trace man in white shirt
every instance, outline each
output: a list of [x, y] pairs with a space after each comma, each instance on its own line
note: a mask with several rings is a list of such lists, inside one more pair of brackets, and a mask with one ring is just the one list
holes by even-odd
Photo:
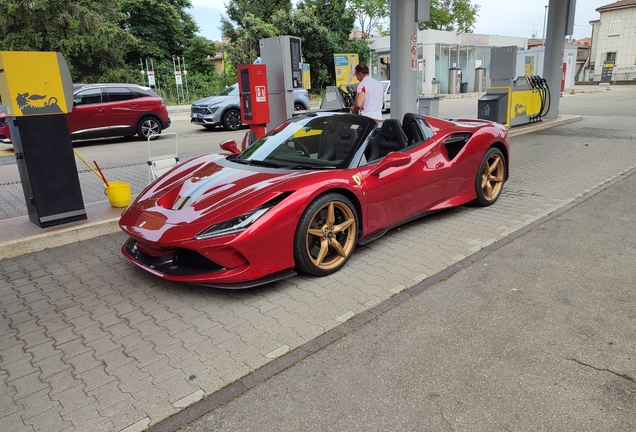
[[361, 114], [379, 121], [383, 120], [382, 113], [382, 108], [384, 104], [384, 89], [381, 83], [377, 80], [369, 76], [369, 70], [367, 65], [361, 63], [356, 66], [355, 71], [355, 75], [359, 82], [356, 88], [356, 94], [355, 101], [349, 110], [353, 113], [359, 112]]

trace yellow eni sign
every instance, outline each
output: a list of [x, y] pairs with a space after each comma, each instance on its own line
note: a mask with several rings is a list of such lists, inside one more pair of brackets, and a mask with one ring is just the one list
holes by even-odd
[[55, 114], [62, 114], [70, 112], [73, 107], [73, 84], [67, 64], [61, 53], [49, 52], [30, 52], [0, 51], [0, 96], [5, 107], [7, 115], [16, 117], [25, 116]]

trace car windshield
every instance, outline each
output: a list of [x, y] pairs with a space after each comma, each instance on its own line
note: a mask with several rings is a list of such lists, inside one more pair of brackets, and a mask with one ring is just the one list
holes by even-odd
[[390, 83], [389, 81], [381, 81], [382, 84], [385, 92], [386, 92], [388, 87]]
[[310, 114], [293, 118], [284, 122], [259, 139], [233, 160], [237, 163], [266, 166], [277, 168], [306, 169], [323, 169], [344, 168], [348, 166], [356, 150], [377, 124], [374, 120], [364, 116], [347, 114], [339, 115], [318, 116]]
[[217, 95], [222, 96], [227, 96], [225, 95], [233, 96], [237, 96], [239, 92], [238, 88], [238, 84], [237, 83], [228, 87]]

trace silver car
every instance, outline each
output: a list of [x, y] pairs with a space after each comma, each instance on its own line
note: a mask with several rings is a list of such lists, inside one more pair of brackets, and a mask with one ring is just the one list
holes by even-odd
[[[218, 126], [222, 126], [227, 130], [237, 130], [242, 124], [241, 120], [239, 94], [238, 84], [236, 83], [227, 88], [218, 95], [208, 97], [195, 101], [191, 107], [191, 123], [200, 125], [210, 130]], [[308, 110], [310, 106], [307, 89], [294, 89], [294, 110], [299, 111]]]

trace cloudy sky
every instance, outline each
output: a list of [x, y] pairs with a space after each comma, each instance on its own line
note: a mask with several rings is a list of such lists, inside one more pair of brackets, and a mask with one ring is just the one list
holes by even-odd
[[[480, 5], [480, 11], [473, 33], [510, 36], [530, 37], [534, 34], [540, 39], [543, 34], [545, 7], [550, 0], [528, 1], [475, 0], [471, 3]], [[225, 12], [224, 0], [192, 0], [194, 8], [192, 13], [201, 30], [200, 34], [212, 40], [220, 40], [220, 17]], [[574, 38], [578, 39], [591, 36], [591, 26], [588, 22], [599, 18], [599, 13], [594, 10], [601, 6], [613, 3], [616, 0], [577, 0], [577, 6], [575, 20]]]

